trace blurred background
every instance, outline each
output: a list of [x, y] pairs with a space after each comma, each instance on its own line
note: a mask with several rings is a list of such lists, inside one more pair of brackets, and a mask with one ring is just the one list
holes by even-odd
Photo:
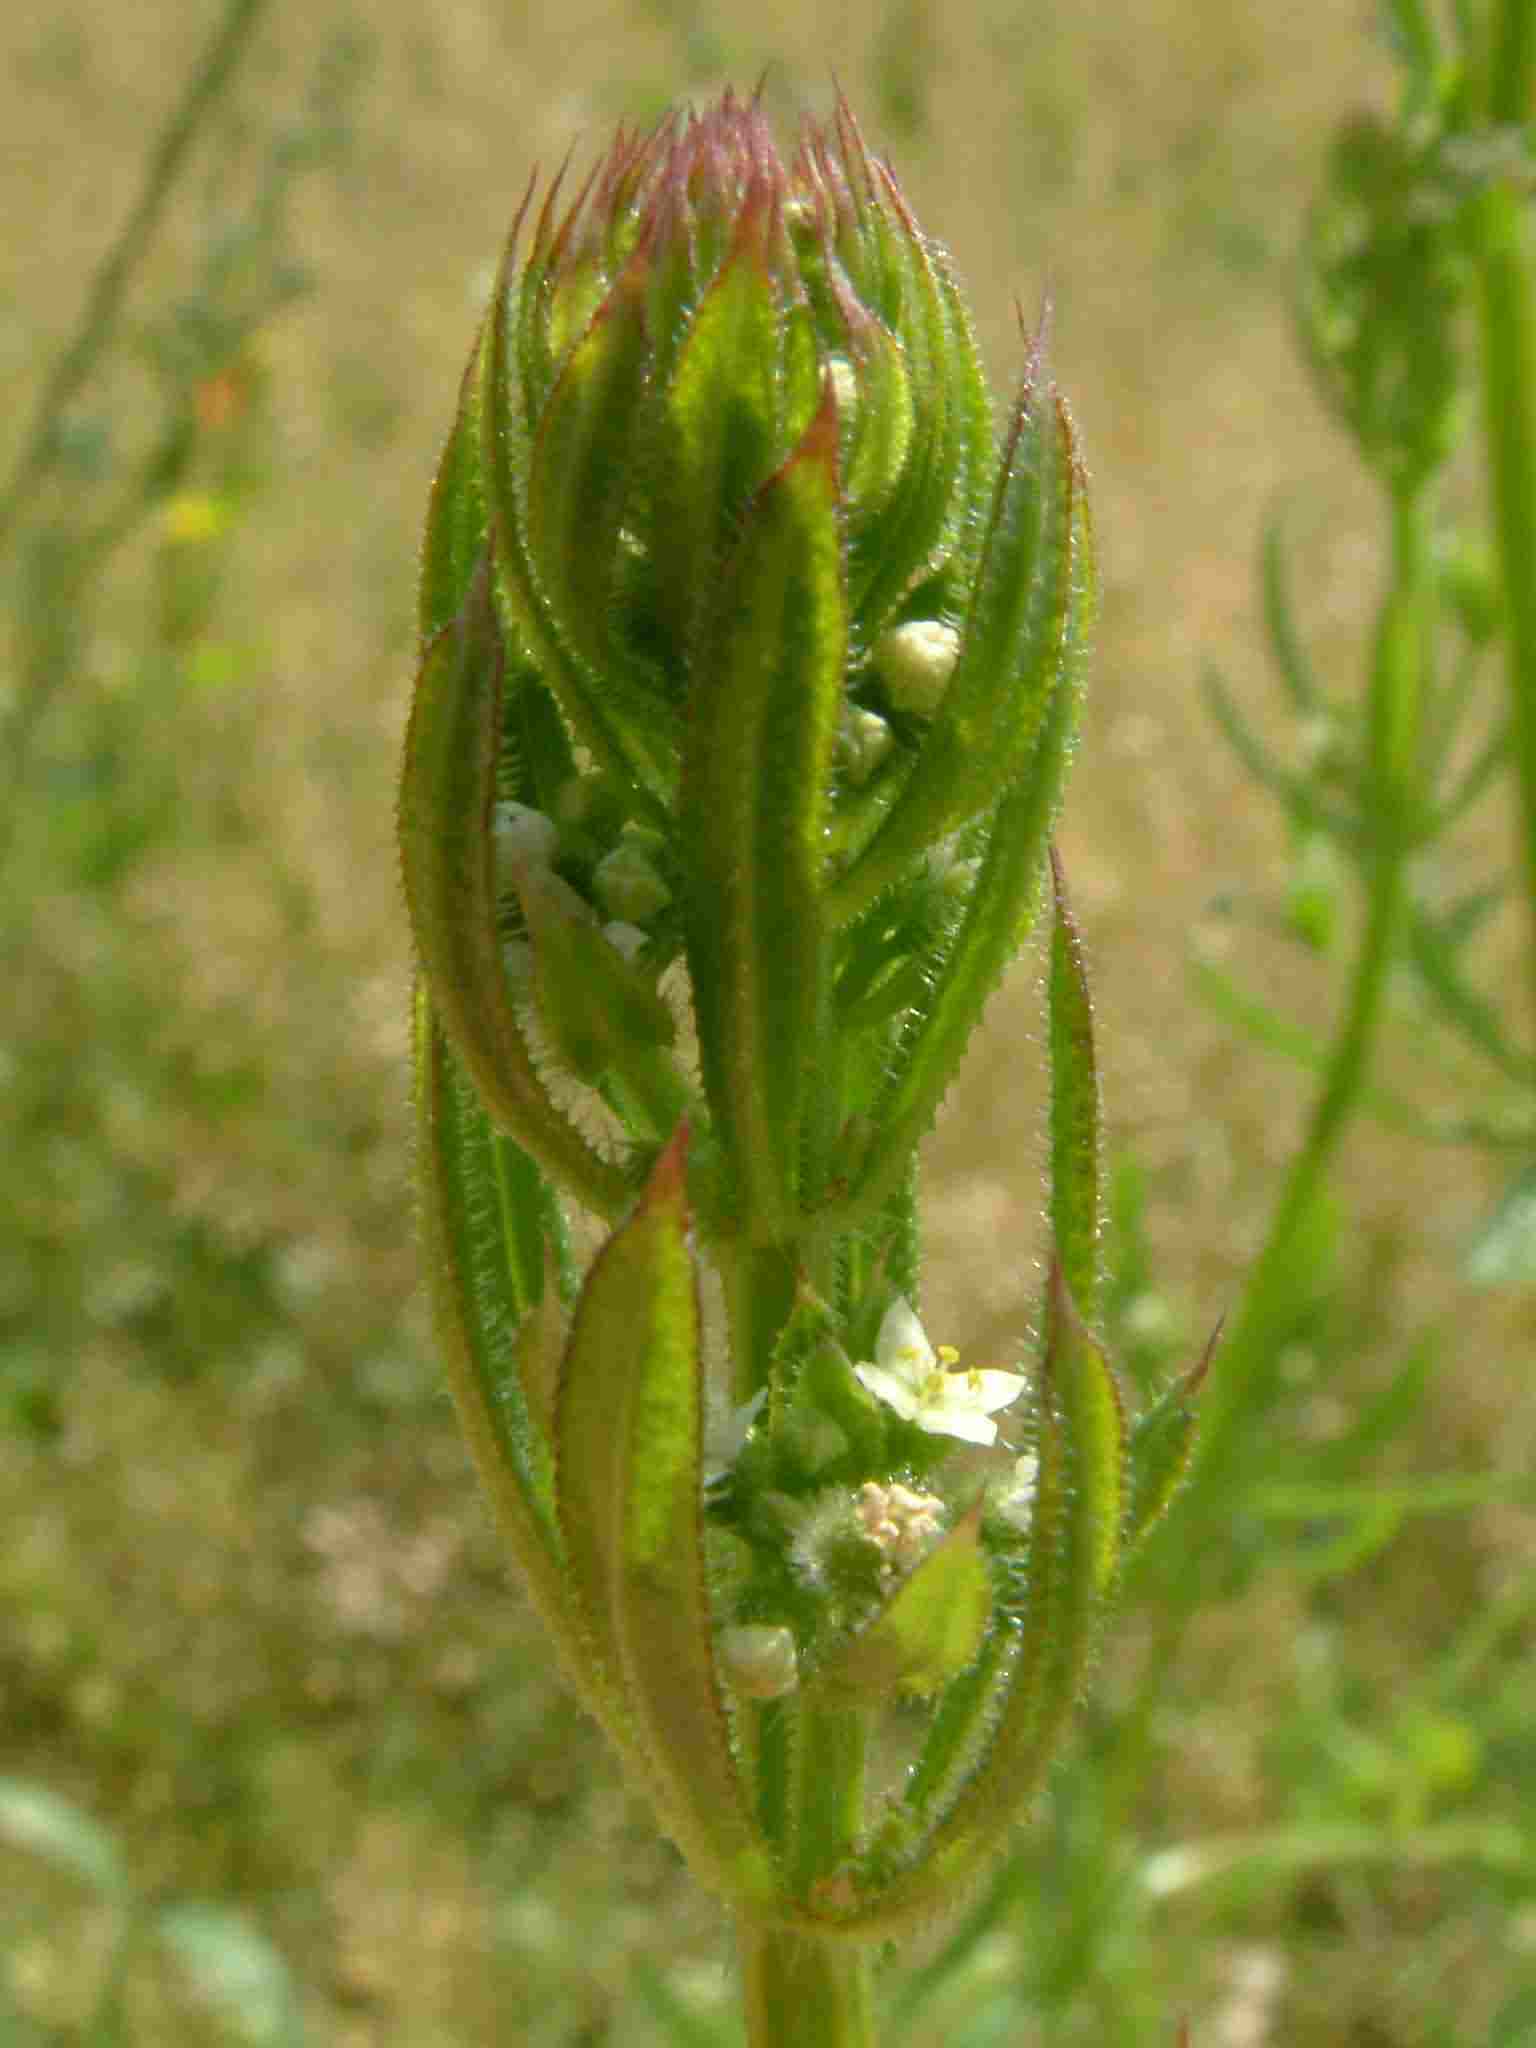
[[[1054, 301], [1054, 359], [1089, 450], [1105, 587], [1092, 704], [1061, 837], [1095, 980], [1115, 1187], [1116, 1331], [1146, 1377], [1192, 1362], [1258, 1245], [1312, 1085], [1204, 999], [1195, 969], [1215, 962], [1319, 1031], [1336, 1006], [1352, 904], [1298, 935], [1297, 846], [1214, 726], [1199, 681], [1212, 664], [1261, 727], [1272, 717], [1256, 564], [1265, 519], [1282, 510], [1299, 615], [1318, 672], [1355, 694], [1383, 565], [1378, 506], [1308, 384], [1287, 313], [1300, 225], [1338, 120], [1389, 95], [1390, 63], [1367, 0], [1234, 8], [1225, 0], [869, 0], [763, 9], [693, 0], [436, 0], [282, 5], [16, 3], [0, 25], [0, 478], [4, 895], [0, 897], [0, 2042], [613, 2045], [730, 2042], [729, 1936], [567, 1701], [492, 1540], [434, 1370], [412, 1242], [405, 1016], [409, 968], [391, 836], [394, 772], [412, 674], [415, 536], [501, 236], [532, 169], [598, 152], [613, 124], [759, 79], [784, 132], [842, 88], [966, 282], [999, 391], [1022, 366], [1015, 311]], [[1390, 2048], [1536, 2041], [1531, 1275], [1484, 1256], [1510, 1160], [1422, 1145], [1364, 1119], [1345, 1149], [1306, 1320], [1290, 1333], [1260, 1422], [1296, 1477], [1348, 1440], [1375, 1512], [1232, 1502], [1234, 1569], [1149, 1689], [1145, 1600], [1112, 1643], [1078, 1757], [957, 1937], [910, 1943], [891, 1975], [891, 2042], [1166, 2044], [1186, 2016], [1197, 2048]], [[970, 1357], [1010, 1363], [1028, 1336], [1041, 1277], [1038, 963], [1026, 957], [1001, 995], [928, 1152], [928, 1325]], [[1431, 1111], [1460, 1081], [1429, 1061], [1405, 990], [1382, 1082]], [[1495, 801], [1473, 835], [1496, 867], [1507, 826]], [[47, 447], [28, 439], [52, 392]]]

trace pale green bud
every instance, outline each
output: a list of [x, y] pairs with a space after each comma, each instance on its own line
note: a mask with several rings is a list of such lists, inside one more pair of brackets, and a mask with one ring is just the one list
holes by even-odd
[[717, 1655], [721, 1676], [732, 1690], [744, 1697], [762, 1700], [779, 1698], [793, 1691], [798, 1683], [798, 1660], [794, 1637], [787, 1627], [771, 1625], [739, 1625], [722, 1628], [717, 1639]]
[[874, 648], [874, 664], [893, 705], [918, 717], [931, 717], [942, 700], [959, 658], [960, 636], [954, 628], [937, 620], [909, 621], [884, 633]]

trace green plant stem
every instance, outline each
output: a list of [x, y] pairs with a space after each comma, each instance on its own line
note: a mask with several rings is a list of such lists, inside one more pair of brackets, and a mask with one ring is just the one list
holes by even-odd
[[36, 404], [30, 425], [0, 499], [0, 545], [53, 460], [59, 421], [90, 376], [113, 333], [123, 298], [147, 247], [198, 130], [223, 93], [268, 0], [231, 0], [188, 80], [184, 92], [156, 141], [136, 206], [96, 272], [75, 333], [58, 358]]
[[[1536, 255], [1529, 226], [1527, 196], [1507, 180], [1491, 184], [1474, 205], [1471, 224], [1478, 279], [1484, 431], [1494, 534], [1506, 605], [1505, 661], [1520, 809], [1520, 864], [1530, 924], [1530, 971], [1536, 999], [1536, 575], [1536, 284], [1532, 284]], [[1487, 52], [1487, 117], [1496, 126], [1510, 126], [1529, 119], [1536, 58], [1536, 0], [1511, 0], [1494, 10]]]
[[742, 1925], [739, 1935], [747, 2048], [847, 2048], [873, 2048], [874, 2041], [870, 1958], [866, 1948], [846, 1941], [831, 1941], [782, 1929]]
[[1273, 1353], [1275, 1328], [1285, 1317], [1307, 1224], [1350, 1119], [1362, 1103], [1377, 1040], [1390, 969], [1398, 950], [1406, 902], [1407, 865], [1420, 813], [1421, 746], [1430, 582], [1428, 523], [1424, 496], [1401, 493], [1393, 505], [1393, 572], [1379, 620], [1371, 688], [1371, 814], [1377, 833], [1369, 868], [1369, 900], [1346, 1001], [1301, 1145], [1294, 1157], [1262, 1249], [1250, 1273], [1237, 1316], [1223, 1343], [1204, 1410], [1196, 1469], [1173, 1518], [1177, 1525], [1214, 1496], [1251, 1401], [1255, 1380]]

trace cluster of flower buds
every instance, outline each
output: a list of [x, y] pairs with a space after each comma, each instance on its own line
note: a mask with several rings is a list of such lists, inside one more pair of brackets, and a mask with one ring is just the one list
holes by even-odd
[[[1093, 1325], [1098, 1208], [1097, 1097], [1081, 953], [1046, 853], [1080, 700], [1093, 590], [1084, 468], [1038, 339], [1000, 432], [955, 279], [843, 108], [783, 161], [758, 106], [732, 99], [618, 141], [572, 199], [555, 186], [509, 241], [432, 497], [424, 550], [421, 663], [400, 800], [404, 879], [417, 944], [420, 1165], [435, 1301], [452, 1383], [483, 1475], [571, 1676], [703, 1877], [765, 1925], [874, 1935], [943, 1898], [996, 1847], [1045, 1765], [1077, 1689], [1124, 1550], [1162, 1509], [1189, 1449], [1187, 1387], [1129, 1432]], [[1051, 928], [1056, 1268], [1035, 1372], [961, 1369], [918, 1323], [913, 1159], [988, 995], [1041, 912]], [[928, 1738], [899, 1793], [865, 1807], [850, 1730], [897, 1697], [935, 1703]], [[581, 1216], [609, 1231], [582, 1273], [568, 1233]]]

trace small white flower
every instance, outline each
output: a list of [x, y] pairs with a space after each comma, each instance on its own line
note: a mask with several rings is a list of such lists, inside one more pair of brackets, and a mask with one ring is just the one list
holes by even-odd
[[856, 1365], [856, 1376], [870, 1392], [926, 1433], [947, 1435], [986, 1447], [996, 1442], [997, 1426], [989, 1417], [1010, 1405], [1028, 1384], [1023, 1376], [991, 1369], [951, 1370], [959, 1355], [948, 1345], [934, 1350], [909, 1304], [899, 1296], [887, 1311], [877, 1337], [875, 1362]]

